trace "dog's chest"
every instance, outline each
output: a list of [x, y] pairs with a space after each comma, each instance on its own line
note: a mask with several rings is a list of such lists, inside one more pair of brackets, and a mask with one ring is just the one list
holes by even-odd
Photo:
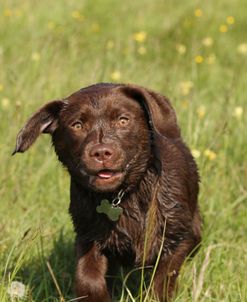
[[133, 203], [131, 207], [126, 206], [118, 222], [114, 226], [105, 240], [101, 243], [103, 251], [104, 250], [118, 258], [122, 262], [126, 262], [129, 264], [131, 260], [136, 263], [140, 262], [143, 254], [145, 237], [146, 221], [146, 216], [139, 207], [133, 207]]
[[109, 235], [102, 245], [103, 249], [109, 252], [121, 261], [125, 262], [125, 259], [132, 259], [134, 262], [136, 256], [139, 252], [139, 244], [137, 244], [141, 242], [141, 231], [142, 227], [140, 227], [140, 223], [135, 223], [135, 221], [130, 221], [129, 217], [125, 218], [123, 214], [123, 216], [110, 232]]

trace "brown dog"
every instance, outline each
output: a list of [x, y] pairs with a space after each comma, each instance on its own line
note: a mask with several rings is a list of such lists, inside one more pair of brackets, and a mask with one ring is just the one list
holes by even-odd
[[71, 176], [71, 196], [70, 213], [72, 217], [76, 234], [77, 267], [76, 272], [76, 291], [78, 297], [84, 297], [81, 301], [100, 302], [111, 301], [105, 277], [106, 273], [116, 268], [116, 264], [131, 266], [152, 265], [157, 264], [152, 287], [154, 295], [158, 301], [164, 301], [172, 295], [179, 270], [186, 257], [196, 248], [200, 241], [201, 222], [197, 202], [199, 178], [196, 165], [190, 152], [182, 140], [174, 111], [166, 98], [152, 91], [134, 85], [112, 84], [97, 84], [78, 91], [67, 98], [48, 103], [32, 116], [18, 134], [15, 152], [25, 152], [34, 142], [41, 133], [51, 133], [54, 147], [59, 159], [68, 170]]

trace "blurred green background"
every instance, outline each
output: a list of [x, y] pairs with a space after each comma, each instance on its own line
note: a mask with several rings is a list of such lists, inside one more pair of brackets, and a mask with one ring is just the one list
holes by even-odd
[[[45, 102], [67, 96], [82, 87], [101, 81], [135, 83], [156, 90], [169, 97], [176, 110], [184, 139], [190, 147], [199, 165], [201, 180], [200, 206], [204, 220], [204, 231], [202, 248], [193, 261], [185, 264], [181, 273], [176, 301], [247, 301], [246, 275], [247, 253], [247, 207], [247, 137], [246, 132], [247, 88], [247, 2], [227, 0], [211, 1], [160, 1], [138, 0], [134, 1], [94, 0], [74, 1], [0, 0], [0, 275], [0, 301], [70, 301], [73, 297], [72, 289], [73, 271], [73, 230], [67, 210], [69, 202], [69, 178], [54, 155], [48, 135], [43, 135], [26, 154], [10, 157], [14, 148], [16, 135], [28, 117]], [[138, 294], [133, 299], [123, 286], [113, 293], [116, 301], [138, 301]], [[25, 294], [22, 298], [20, 283], [25, 287]], [[52, 279], [56, 279], [61, 292], [56, 287]], [[13, 288], [13, 281], [21, 282]]]

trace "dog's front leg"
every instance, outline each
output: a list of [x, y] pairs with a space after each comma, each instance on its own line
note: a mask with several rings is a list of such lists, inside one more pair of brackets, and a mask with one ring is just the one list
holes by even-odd
[[90, 247], [87, 247], [87, 251], [85, 251], [85, 246], [77, 242], [76, 247], [77, 257], [77, 261], [75, 281], [75, 287], [77, 298], [82, 297], [77, 301], [94, 302], [110, 302], [111, 300], [110, 296], [108, 292], [105, 278], [105, 274], [107, 270], [107, 258], [101, 254], [99, 250], [95, 244], [91, 244]]
[[178, 276], [180, 269], [185, 259], [191, 252], [195, 248], [197, 243], [199, 243], [192, 239], [190, 240], [185, 240], [178, 246], [173, 255], [166, 257], [161, 257], [155, 274], [154, 281], [154, 294], [156, 298], [159, 302], [171, 301], [175, 288], [177, 276]]

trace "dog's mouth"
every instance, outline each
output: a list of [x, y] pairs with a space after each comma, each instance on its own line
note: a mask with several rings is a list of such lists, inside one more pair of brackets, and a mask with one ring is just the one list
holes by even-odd
[[121, 172], [115, 172], [107, 170], [101, 170], [103, 171], [99, 171], [96, 175], [98, 177], [102, 179], [109, 179], [113, 177], [119, 175], [117, 174], [121, 174]]
[[97, 172], [92, 175], [89, 176], [89, 184], [96, 189], [102, 191], [109, 191], [114, 190], [119, 186], [120, 186], [123, 180], [125, 175], [125, 171], [116, 171], [104, 169], [104, 170], [97, 171]]
[[111, 182], [118, 179], [122, 177], [124, 173], [123, 171], [119, 171], [105, 170], [101, 170], [96, 173], [96, 174], [91, 176], [92, 178], [105, 183]]

